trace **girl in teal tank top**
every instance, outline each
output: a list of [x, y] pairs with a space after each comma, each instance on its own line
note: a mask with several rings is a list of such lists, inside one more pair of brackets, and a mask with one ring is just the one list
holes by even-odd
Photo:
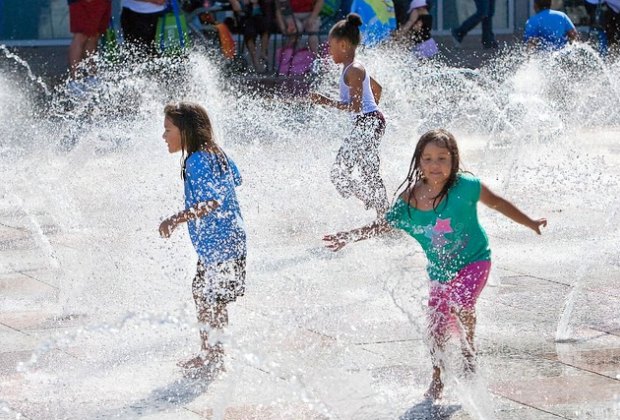
[[404, 230], [420, 244], [428, 259], [427, 271], [430, 279], [430, 289], [428, 318], [433, 368], [433, 378], [425, 396], [434, 400], [441, 398], [443, 391], [441, 353], [449, 337], [450, 327], [462, 328], [466, 338], [462, 344], [466, 371], [475, 372], [474, 330], [476, 322], [475, 303], [487, 280], [490, 268], [490, 250], [487, 235], [479, 223], [477, 213], [478, 201], [540, 234], [541, 228], [547, 224], [546, 219], [532, 219], [507, 200], [494, 193], [477, 178], [460, 170], [459, 150], [454, 136], [446, 130], [439, 129], [427, 132], [419, 140], [414, 152], [407, 177], [399, 188], [400, 195], [385, 216], [366, 226], [353, 230], [324, 236], [328, 248], [337, 251], [348, 244], [388, 233], [395, 228]]

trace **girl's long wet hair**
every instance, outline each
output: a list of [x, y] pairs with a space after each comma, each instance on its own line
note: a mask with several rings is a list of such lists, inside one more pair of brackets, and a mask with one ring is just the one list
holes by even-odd
[[428, 144], [432, 143], [442, 148], [446, 148], [449, 152], [451, 157], [451, 170], [448, 179], [439, 194], [433, 198], [433, 209], [436, 211], [443, 198], [447, 198], [448, 191], [456, 183], [457, 175], [460, 169], [460, 156], [456, 140], [453, 134], [444, 129], [436, 129], [427, 132], [421, 136], [417, 144], [412, 158], [407, 177], [399, 186], [397, 191], [396, 198], [403, 191], [408, 191], [408, 202], [410, 204], [412, 197], [417, 208], [417, 201], [414, 194], [414, 187], [418, 181], [425, 182], [420, 166], [421, 158], [425, 148]]
[[182, 151], [181, 162], [181, 177], [185, 180], [185, 174], [186, 162], [190, 155], [197, 151], [205, 151], [215, 154], [220, 165], [222, 172], [226, 170], [228, 166], [228, 161], [224, 152], [215, 141], [214, 137], [213, 128], [207, 111], [199, 104], [191, 102], [179, 102], [166, 105], [164, 109], [165, 118], [169, 119], [180, 131]]
[[362, 20], [359, 14], [353, 13], [349, 13], [346, 18], [339, 21], [334, 24], [329, 33], [329, 36], [337, 39], [346, 39], [354, 46], [358, 46], [361, 42], [361, 34], [359, 29], [362, 24]]

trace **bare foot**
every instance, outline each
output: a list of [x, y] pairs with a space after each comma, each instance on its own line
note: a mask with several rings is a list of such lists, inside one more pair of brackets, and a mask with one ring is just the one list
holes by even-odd
[[443, 390], [444, 386], [443, 383], [439, 380], [433, 379], [427, 391], [425, 392], [424, 397], [433, 400], [433, 401], [442, 399], [443, 395]]
[[178, 366], [185, 369], [200, 368], [205, 366], [207, 362], [207, 361], [202, 355], [198, 355], [186, 361], [181, 361], [177, 363]]
[[[219, 374], [226, 371], [223, 358], [219, 357], [220, 358], [208, 359], [207, 360], [201, 359], [203, 364], [191, 364], [187, 363], [184, 366], [184, 376], [191, 379], [198, 379], [210, 381], [214, 380]], [[192, 362], [195, 358], [187, 362]]]

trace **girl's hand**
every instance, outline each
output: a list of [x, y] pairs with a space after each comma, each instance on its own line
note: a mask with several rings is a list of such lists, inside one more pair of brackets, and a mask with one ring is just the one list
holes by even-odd
[[348, 232], [341, 232], [334, 234], [326, 235], [323, 237], [323, 241], [327, 242], [325, 246], [329, 249], [335, 252], [341, 249], [350, 242], [350, 238]]
[[546, 227], [547, 225], [547, 220], [544, 218], [540, 219], [531, 221], [530, 228], [535, 231], [538, 235], [541, 235], [541, 227]]
[[171, 217], [166, 219], [160, 224], [159, 230], [160, 236], [164, 238], [169, 238], [174, 230], [179, 225], [173, 217]]

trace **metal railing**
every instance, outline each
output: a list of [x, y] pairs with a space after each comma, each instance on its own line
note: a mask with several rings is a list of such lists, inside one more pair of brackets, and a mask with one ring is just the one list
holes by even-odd
[[[217, 2], [209, 8], [202, 7], [196, 9], [191, 12], [186, 14], [187, 24], [193, 35], [207, 48], [220, 48], [219, 39], [219, 32], [215, 25], [217, 23], [223, 23], [227, 13], [233, 11], [229, 2]], [[277, 62], [277, 50], [285, 44], [287, 38], [299, 38], [293, 44], [294, 51], [302, 48], [297, 48], [304, 44], [302, 39], [317, 35], [319, 39], [319, 45], [327, 36], [327, 31], [309, 32], [300, 32], [290, 35], [286, 35], [279, 32], [270, 32], [270, 48], [269, 52], [271, 73], [266, 73], [271, 75], [280, 76], [280, 63]], [[236, 42], [236, 59], [244, 59], [245, 47], [244, 37], [242, 33], [234, 34]], [[214, 23], [208, 22], [201, 22], [200, 16], [204, 14], [211, 14], [215, 15], [215, 19]]]

